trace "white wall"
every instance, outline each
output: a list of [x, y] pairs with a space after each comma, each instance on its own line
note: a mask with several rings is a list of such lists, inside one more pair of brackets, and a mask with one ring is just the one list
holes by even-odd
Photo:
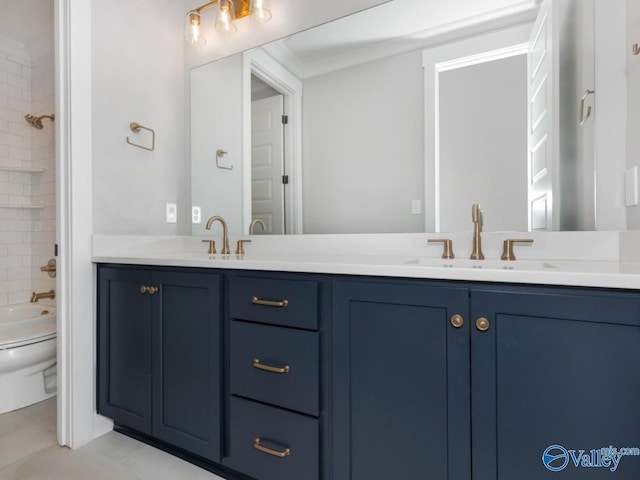
[[[640, 55], [636, 56], [632, 55], [631, 46], [636, 43], [640, 44], [640, 2], [636, 0], [627, 0], [627, 27], [625, 48], [626, 52], [627, 72], [627, 126], [626, 147], [627, 167], [640, 166]], [[627, 228], [640, 231], [640, 206], [627, 208]]]
[[[106, 234], [177, 234], [184, 231], [185, 218], [178, 218], [179, 224], [164, 223], [165, 202], [185, 204], [185, 156], [183, 32], [183, 8], [181, 3], [173, 0], [142, 0], [130, 1], [94, 0], [92, 6], [93, 108], [93, 232]], [[124, 141], [127, 136], [134, 142], [150, 146], [150, 137], [144, 132], [137, 134], [128, 129], [132, 121], [156, 130], [155, 151], [151, 152], [129, 145]]]
[[596, 0], [595, 5], [595, 59], [596, 101], [595, 120], [596, 142], [595, 152], [596, 166], [595, 196], [596, 200], [596, 230], [624, 230], [626, 226], [626, 216], [624, 202], [624, 175], [626, 156], [626, 149], [627, 87], [627, 52], [630, 47], [625, 38], [626, 9], [625, 0]]
[[439, 176], [440, 198], [440, 232], [470, 231], [471, 227], [471, 205], [478, 202], [484, 210], [484, 230], [489, 231], [527, 231], [527, 70], [526, 55], [518, 55], [442, 72], [439, 76], [439, 131], [440, 161]]
[[424, 170], [423, 133], [424, 126], [422, 94], [423, 76], [420, 51], [414, 51], [305, 80], [303, 84], [303, 183], [304, 233], [337, 233], [412, 232], [424, 231], [424, 216], [411, 214], [411, 200], [423, 198], [423, 174]]
[[[192, 225], [192, 233], [198, 235], [206, 235], [205, 225], [208, 218], [214, 215], [223, 216], [227, 222], [230, 234], [243, 234], [242, 173], [242, 55], [235, 55], [230, 57], [205, 65], [191, 71], [191, 193], [193, 206], [201, 206], [202, 223]], [[222, 150], [228, 153], [220, 159], [223, 165], [233, 169], [219, 168], [216, 164], [216, 150]], [[217, 224], [211, 229], [219, 234], [221, 227]]]

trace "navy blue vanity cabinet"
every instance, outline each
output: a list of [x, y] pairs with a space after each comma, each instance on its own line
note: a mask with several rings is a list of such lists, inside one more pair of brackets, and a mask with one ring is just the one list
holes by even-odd
[[153, 285], [158, 285], [159, 291], [152, 303], [153, 333], [153, 436], [209, 460], [220, 462], [222, 422], [221, 398], [222, 394], [221, 291], [221, 276], [211, 272], [199, 273], [191, 272], [159, 271], [153, 273]]
[[194, 270], [114, 266], [99, 266], [99, 314], [98, 343], [99, 353], [98, 376], [99, 388], [98, 411], [122, 426], [135, 430], [209, 460], [220, 462], [222, 423], [221, 398], [222, 394], [221, 275]]
[[[386, 480], [393, 479], [470, 480], [470, 413], [468, 288], [427, 282], [355, 279], [335, 282], [333, 286], [332, 363], [331, 375], [333, 404], [332, 421], [332, 478], [336, 480]], [[491, 480], [487, 477], [473, 477], [479, 480]]]
[[557, 288], [506, 287], [492, 290], [479, 288], [471, 291], [472, 322], [471, 337], [473, 479], [492, 480], [601, 480], [605, 478], [631, 480], [640, 478], [640, 310], [640, 295], [633, 293]]
[[109, 268], [99, 268], [98, 309], [98, 413], [113, 419], [116, 422], [147, 434], [151, 433], [152, 360], [151, 349], [151, 296], [141, 294], [140, 288], [150, 284], [150, 272], [141, 270]]
[[322, 341], [323, 321], [329, 309], [323, 306], [323, 278], [309, 275], [243, 272], [239, 274], [229, 274], [229, 352], [228, 447], [224, 465], [258, 480], [318, 480], [323, 478], [321, 438], [322, 425], [325, 420], [322, 379], [326, 372]]

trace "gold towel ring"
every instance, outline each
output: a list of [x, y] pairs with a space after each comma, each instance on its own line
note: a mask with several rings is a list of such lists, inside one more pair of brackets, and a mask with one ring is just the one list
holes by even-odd
[[150, 151], [154, 151], [155, 147], [155, 132], [153, 129], [143, 126], [136, 122], [131, 122], [130, 127], [131, 131], [135, 133], [139, 133], [141, 129], [147, 130], [147, 131], [151, 132], [152, 136], [152, 143], [151, 148], [131, 142], [128, 136], [126, 138], [127, 143], [136, 147]]

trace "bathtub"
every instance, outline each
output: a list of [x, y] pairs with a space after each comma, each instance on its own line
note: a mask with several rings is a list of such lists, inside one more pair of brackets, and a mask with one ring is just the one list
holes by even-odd
[[0, 306], [0, 414], [28, 406], [56, 395], [56, 314], [55, 307], [34, 303]]

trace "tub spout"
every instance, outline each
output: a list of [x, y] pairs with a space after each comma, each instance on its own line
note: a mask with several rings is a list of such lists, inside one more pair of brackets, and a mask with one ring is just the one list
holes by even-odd
[[32, 292], [32, 296], [30, 300], [31, 303], [34, 303], [42, 299], [55, 299], [55, 292], [53, 289], [47, 292], [35, 293], [37, 292]]

